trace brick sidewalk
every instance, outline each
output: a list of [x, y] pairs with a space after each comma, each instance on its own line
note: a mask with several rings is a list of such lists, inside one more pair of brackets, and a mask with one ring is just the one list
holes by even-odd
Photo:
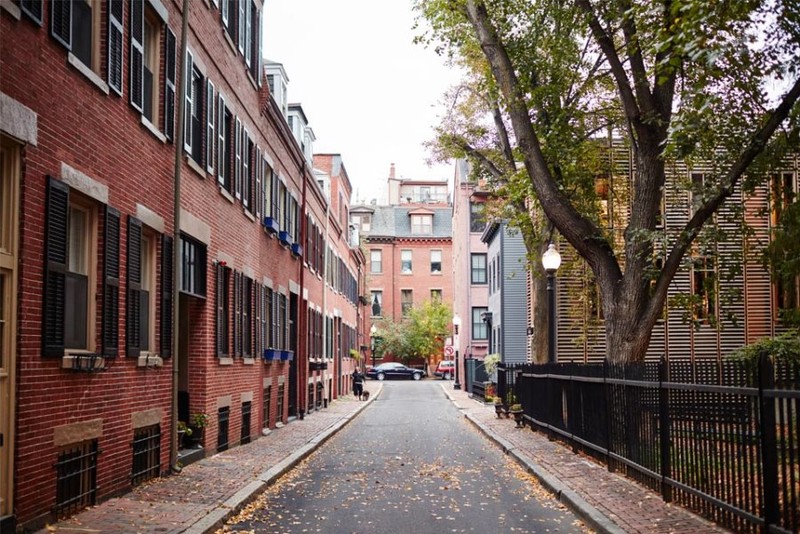
[[47, 527], [38, 532], [83, 533], [201, 533], [212, 531], [239, 507], [244, 505], [264, 490], [271, 483], [312, 452], [345, 425], [377, 396], [384, 385], [377, 382], [368, 382], [365, 387], [371, 393], [369, 402], [358, 401], [351, 396], [340, 397], [325, 409], [314, 411], [302, 420], [295, 420], [244, 446], [240, 446], [206, 458], [185, 467], [180, 474], [154, 480], [139, 487], [121, 497], [109, 499], [70, 518]]
[[468, 419], [537, 477], [544, 486], [558, 495], [560, 500], [586, 519], [592, 527], [602, 532], [627, 533], [702, 533], [727, 531], [679, 506], [664, 502], [659, 495], [625, 477], [609, 472], [607, 468], [583, 456], [573, 453], [571, 449], [528, 428], [516, 428], [513, 420], [496, 418], [494, 407], [472, 399], [463, 391], [457, 391], [447, 384], [444, 389], [449, 398], [459, 407]]

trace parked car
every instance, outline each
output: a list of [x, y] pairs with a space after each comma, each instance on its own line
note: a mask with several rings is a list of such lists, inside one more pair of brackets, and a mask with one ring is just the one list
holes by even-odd
[[455, 362], [452, 360], [441, 360], [438, 364], [434, 372], [435, 376], [443, 379], [448, 380], [455, 376]]
[[419, 369], [415, 369], [396, 362], [388, 362], [380, 364], [373, 368], [368, 369], [366, 375], [368, 378], [380, 380], [399, 378], [409, 378], [415, 380], [420, 380], [423, 376], [423, 371]]

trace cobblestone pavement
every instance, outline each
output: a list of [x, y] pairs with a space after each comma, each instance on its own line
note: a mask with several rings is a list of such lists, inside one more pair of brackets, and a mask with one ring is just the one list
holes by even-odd
[[[178, 475], [161, 478], [139, 487], [124, 496], [107, 500], [68, 519], [49, 526], [39, 532], [82, 533], [180, 533], [201, 534], [214, 531], [227, 518], [250, 501], [344, 426], [380, 394], [383, 384], [368, 381], [366, 387], [371, 393], [369, 402], [361, 402], [350, 396], [341, 397], [322, 410], [315, 411], [303, 420], [295, 420], [248, 445], [240, 446], [189, 465]], [[473, 400], [463, 391], [452, 390], [452, 382], [442, 382], [443, 390], [472, 423], [525, 467], [596, 530], [609, 533], [725, 532], [718, 527], [680, 507], [664, 503], [657, 494], [621, 476], [611, 473], [607, 469], [530, 429], [516, 429], [512, 420], [495, 418], [494, 408]]]

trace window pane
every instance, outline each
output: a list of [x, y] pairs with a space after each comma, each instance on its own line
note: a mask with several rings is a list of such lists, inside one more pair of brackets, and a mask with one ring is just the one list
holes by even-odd
[[474, 284], [486, 284], [487, 280], [487, 276], [486, 261], [487, 261], [486, 254], [472, 254], [471, 259], [471, 282]]
[[371, 299], [372, 305], [371, 313], [372, 311], [372, 316], [376, 317], [382, 315], [382, 291], [371, 291], [372, 297]]
[[486, 312], [489, 309], [485, 307], [476, 307], [472, 309], [472, 339], [477, 340], [484, 340], [488, 339], [488, 332], [486, 323], [483, 322], [482, 313]]
[[408, 273], [412, 272], [412, 250], [402, 250], [401, 253], [401, 272]]
[[70, 312], [64, 314], [65, 322], [64, 336], [65, 338], [65, 347], [72, 349], [87, 349], [87, 324], [86, 320], [88, 311], [88, 276], [71, 273], [67, 273], [65, 287], [65, 305]]
[[87, 234], [88, 228], [87, 214], [85, 211], [72, 207], [70, 208], [69, 235], [69, 271], [73, 273], [85, 275], [88, 274]]

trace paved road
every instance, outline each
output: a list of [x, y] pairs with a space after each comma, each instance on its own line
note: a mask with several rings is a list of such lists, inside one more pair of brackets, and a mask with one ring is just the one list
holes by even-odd
[[530, 477], [469, 425], [443, 393], [438, 381], [387, 381], [380, 397], [355, 420], [225, 526], [225, 532], [320, 533], [412, 533], [501, 532], [587, 532], [575, 516], [552, 498]]

